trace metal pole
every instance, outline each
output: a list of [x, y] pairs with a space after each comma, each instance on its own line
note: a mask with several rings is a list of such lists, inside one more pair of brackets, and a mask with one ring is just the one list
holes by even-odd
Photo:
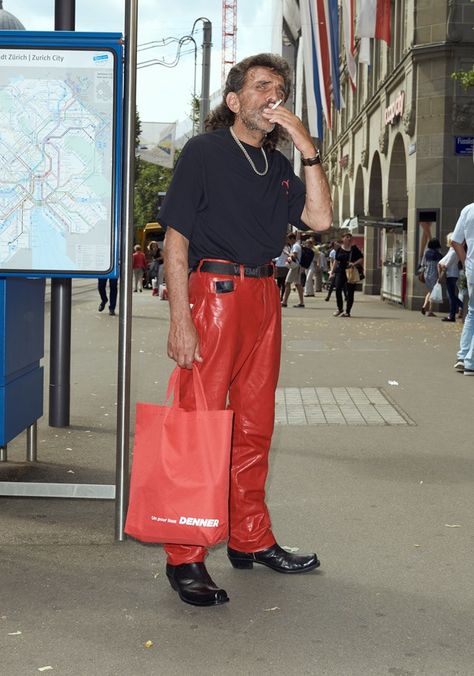
[[55, 0], [55, 30], [68, 30], [75, 31], [75, 9], [76, 0]]
[[0, 446], [0, 462], [7, 462], [7, 445], [2, 445], [4, 446]]
[[71, 279], [52, 279], [51, 286], [50, 350], [49, 419], [49, 425], [53, 427], [64, 427], [69, 426], [70, 416], [70, 376], [71, 354], [71, 310], [72, 288]]
[[200, 133], [204, 133], [204, 122], [206, 117], [209, 112], [210, 104], [210, 64], [212, 41], [212, 23], [207, 19], [203, 19], [203, 41], [202, 80], [200, 106], [200, 122], [199, 127]]
[[125, 0], [125, 75], [123, 161], [123, 198], [122, 209], [120, 297], [118, 375], [117, 412], [116, 480], [115, 527], [115, 539], [122, 542], [126, 537], [124, 533], [125, 513], [128, 501], [130, 410], [131, 338], [132, 287], [131, 273], [131, 249], [133, 241], [133, 207], [135, 142], [137, 47], [138, 0]]
[[[70, 425], [70, 376], [71, 354], [71, 320], [72, 288], [71, 279], [56, 278], [51, 280], [51, 324], [50, 357], [49, 415], [49, 425], [53, 427], [65, 427]], [[75, 30], [75, 0], [55, 0], [55, 30]]]
[[27, 428], [27, 462], [36, 462], [37, 458], [37, 421], [36, 421]]

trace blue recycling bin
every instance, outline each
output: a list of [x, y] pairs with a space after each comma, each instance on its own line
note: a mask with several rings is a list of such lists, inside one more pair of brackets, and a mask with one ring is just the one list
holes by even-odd
[[5, 446], [20, 433], [25, 430], [43, 415], [43, 369], [39, 362], [44, 355], [44, 305], [45, 279], [11, 278], [0, 278], [0, 446]]

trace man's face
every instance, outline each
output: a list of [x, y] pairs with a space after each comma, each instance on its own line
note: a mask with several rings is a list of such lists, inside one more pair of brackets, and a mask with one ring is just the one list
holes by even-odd
[[279, 99], [286, 100], [286, 94], [284, 88], [284, 82], [283, 78], [270, 68], [260, 67], [252, 67], [247, 73], [244, 86], [241, 91], [237, 93], [239, 104], [239, 109], [236, 114], [240, 117], [241, 122], [251, 131], [259, 131], [266, 134], [271, 132], [275, 125], [267, 120], [262, 115], [263, 109], [272, 105]]

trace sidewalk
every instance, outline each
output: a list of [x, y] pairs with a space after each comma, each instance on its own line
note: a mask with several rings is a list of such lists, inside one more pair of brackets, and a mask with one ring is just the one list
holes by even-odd
[[[318, 551], [322, 569], [306, 576], [282, 576], [262, 567], [249, 571], [232, 570], [221, 546], [207, 558], [211, 575], [228, 591], [231, 601], [223, 607], [200, 609], [181, 603], [165, 579], [163, 549], [134, 542], [114, 543], [114, 506], [112, 501], [0, 498], [0, 555], [1, 559], [0, 624], [1, 674], [18, 676], [44, 672], [66, 676], [112, 676], [274, 674], [337, 676], [395, 675], [470, 676], [474, 673], [474, 593], [472, 509], [474, 466], [470, 436], [474, 380], [453, 371], [461, 326], [430, 318], [358, 293], [351, 319], [333, 317], [334, 303], [308, 297], [305, 309], [284, 308], [282, 367], [278, 393], [280, 422], [275, 429], [268, 486], [268, 500], [275, 532], [281, 545]], [[23, 435], [8, 446], [9, 462], [0, 467], [0, 479], [85, 483], [114, 483], [118, 317], [97, 312], [98, 296], [93, 282], [73, 286], [71, 427], [64, 429], [49, 428], [47, 413], [39, 423], [37, 465], [24, 464], [26, 440]], [[133, 359], [132, 400], [162, 401], [172, 364], [165, 354], [169, 305], [146, 292], [133, 295]], [[48, 405], [48, 360], [45, 356], [45, 412]], [[326, 411], [324, 421], [315, 424], [319, 409]]]

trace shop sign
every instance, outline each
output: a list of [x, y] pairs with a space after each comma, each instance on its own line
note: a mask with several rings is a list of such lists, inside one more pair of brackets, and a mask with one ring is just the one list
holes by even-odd
[[472, 156], [474, 152], [474, 136], [454, 136], [455, 144], [455, 155], [465, 155]]
[[394, 102], [389, 105], [385, 110], [385, 125], [392, 124], [402, 116], [404, 111], [404, 91], [400, 91], [396, 98]]

